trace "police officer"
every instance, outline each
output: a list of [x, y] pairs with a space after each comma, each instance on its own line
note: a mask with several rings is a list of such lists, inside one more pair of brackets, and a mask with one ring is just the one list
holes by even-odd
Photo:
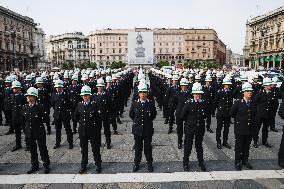
[[112, 77], [110, 76], [106, 76], [106, 92], [107, 94], [110, 98], [111, 109], [110, 110], [110, 121], [112, 125], [114, 132], [114, 134], [118, 134], [117, 129], [116, 117], [117, 109], [118, 106], [117, 103], [115, 96], [116, 98], [116, 90], [112, 85]]
[[90, 141], [94, 158], [95, 163], [97, 167], [96, 172], [100, 173], [102, 169], [101, 166], [100, 142], [98, 135], [100, 135], [101, 122], [99, 113], [97, 108], [94, 102], [91, 101], [91, 88], [88, 86], [83, 86], [81, 90], [81, 95], [83, 99], [83, 101], [78, 103], [76, 108], [74, 114], [75, 121], [79, 122], [79, 126], [78, 130], [80, 142], [81, 152], [82, 155], [81, 168], [79, 172], [81, 174], [86, 172], [86, 168], [88, 163], [88, 141]]
[[162, 102], [163, 104], [162, 108], [163, 110], [163, 116], [165, 119], [165, 120], [164, 124], [168, 124], [169, 122], [169, 110], [168, 105], [169, 97], [167, 96], [168, 94], [166, 93], [168, 89], [171, 85], [171, 82], [172, 76], [173, 75], [169, 74], [165, 77], [168, 79], [164, 82], [163, 86], [162, 91], [163, 89], [163, 95], [164, 93]]
[[203, 138], [205, 131], [205, 123], [206, 115], [208, 111], [207, 106], [205, 101], [201, 99], [201, 94], [203, 94], [202, 87], [200, 83], [194, 83], [192, 87], [192, 89], [193, 99], [191, 99], [187, 100], [185, 104], [181, 113], [181, 117], [185, 120], [185, 126], [184, 131], [185, 137], [184, 148], [183, 167], [185, 171], [189, 171], [189, 157], [191, 153], [194, 138], [195, 140], [195, 146], [197, 154], [197, 158], [199, 163], [199, 165], [202, 171], [206, 171], [206, 168], [204, 164], [203, 153], [203, 145], [202, 147]]
[[177, 91], [175, 94], [173, 101], [174, 106], [176, 110], [175, 116], [176, 116], [177, 131], [178, 139], [178, 149], [181, 149], [182, 147], [183, 137], [183, 133], [184, 121], [182, 117], [181, 118], [181, 113], [186, 101], [189, 99], [190, 99], [190, 93], [188, 90], [188, 81], [186, 78], [182, 78], [180, 82], [180, 91]]
[[206, 119], [206, 128], [208, 132], [213, 133], [212, 129], [211, 128], [211, 116], [213, 111], [213, 107], [214, 93], [214, 89], [211, 85], [212, 79], [210, 75], [207, 75], [205, 79], [205, 85], [203, 86], [203, 90], [204, 92], [202, 96], [202, 100], [203, 98], [206, 102], [208, 107], [208, 113]]
[[55, 86], [56, 92], [52, 94], [52, 105], [54, 109], [54, 116], [53, 114], [55, 124], [56, 134], [56, 143], [54, 147], [54, 149], [56, 149], [60, 147], [61, 140], [61, 136], [62, 122], [63, 124], [66, 132], [67, 138], [67, 140], [69, 144], [69, 149], [73, 149], [73, 136], [71, 127], [70, 123], [71, 115], [71, 106], [70, 99], [69, 95], [65, 92], [63, 90], [63, 83], [60, 79], [55, 82]]
[[176, 92], [180, 90], [179, 87], [178, 83], [179, 77], [177, 75], [173, 75], [172, 82], [172, 86], [168, 88], [167, 92], [166, 90], [166, 95], [168, 98], [169, 117], [169, 127], [168, 134], [172, 133], [172, 132], [174, 121], [175, 116], [174, 115], [175, 110], [175, 106], [173, 102], [174, 97]]
[[216, 138], [217, 144], [217, 148], [221, 150], [221, 132], [223, 127], [224, 127], [223, 136], [223, 146], [229, 149], [231, 149], [231, 147], [228, 143], [228, 138], [230, 123], [230, 118], [229, 111], [232, 105], [233, 101], [232, 90], [231, 92], [230, 88], [232, 84], [229, 78], [225, 77], [222, 84], [223, 88], [218, 90], [216, 94], [215, 93], [214, 104], [214, 113], [216, 108], [217, 108], [216, 118], [217, 118]]
[[30, 148], [29, 150], [31, 154], [31, 162], [32, 166], [30, 170], [27, 171], [27, 174], [30, 174], [38, 170], [39, 170], [39, 164], [37, 150], [37, 146], [38, 146], [40, 153], [41, 158], [43, 162], [44, 169], [44, 173], [47, 174], [50, 172], [50, 167], [49, 169], [50, 162], [47, 148], [46, 143], [46, 135], [45, 128], [43, 124], [44, 116], [44, 110], [42, 106], [37, 103], [38, 91], [38, 90], [32, 87], [27, 90], [26, 97], [28, 104], [24, 105], [22, 108], [22, 117], [23, 121], [25, 124], [25, 136]]
[[73, 125], [73, 134], [77, 133], [77, 123], [74, 118], [74, 112], [77, 105], [81, 98], [80, 97], [80, 93], [81, 87], [82, 86], [78, 85], [78, 75], [74, 74], [72, 77], [71, 85], [69, 86], [68, 86], [67, 90], [69, 94], [71, 103], [71, 109]]
[[272, 78], [272, 86], [271, 90], [273, 94], [273, 99], [272, 97], [273, 103], [273, 108], [274, 106], [273, 110], [272, 114], [273, 114], [271, 121], [270, 128], [270, 130], [274, 132], [278, 132], [278, 131], [275, 127], [275, 119], [276, 115], [279, 105], [279, 101], [278, 101], [281, 96], [280, 90], [277, 86], [278, 80], [277, 76], [276, 76]]
[[4, 89], [4, 80], [3, 82], [2, 77], [0, 74], [0, 125], [3, 125], [3, 123], [2, 110], [4, 113], [4, 92], [5, 94]]
[[12, 80], [10, 76], [8, 76], [7, 78], [6, 76], [5, 83], [4, 100], [4, 109], [5, 121], [6, 119], [5, 125], [9, 126], [9, 129], [7, 133], [4, 134], [7, 135], [14, 133], [14, 130], [12, 126], [12, 109], [11, 96], [13, 92], [11, 88]]
[[252, 94], [253, 90], [252, 85], [248, 82], [246, 82], [242, 84], [243, 99], [237, 99], [234, 103], [230, 110], [230, 114], [234, 119], [234, 123], [235, 145], [235, 168], [240, 171], [242, 168], [242, 164], [246, 166], [247, 168], [252, 169], [251, 165], [248, 161], [250, 145], [252, 140], [255, 124], [256, 107], [255, 106], [252, 100]]
[[[16, 80], [12, 82], [12, 87], [13, 93], [11, 97], [12, 107], [12, 125], [13, 129], [15, 132], [16, 144], [12, 149], [11, 151], [13, 152], [18, 150], [18, 149], [22, 148], [21, 141], [21, 130], [23, 129], [24, 132], [24, 126], [22, 123], [21, 119], [18, 118], [21, 118], [21, 113], [22, 107], [25, 103], [26, 102], [25, 99], [24, 94], [21, 93], [21, 89], [22, 87], [20, 82]], [[28, 147], [25, 149], [28, 150]]]
[[[105, 84], [104, 80], [101, 78], [97, 80], [97, 82], [96, 86], [98, 92], [93, 94], [92, 99], [93, 102], [97, 104], [100, 114], [102, 123], [100, 126], [103, 126], [104, 130], [104, 134], [106, 139], [107, 149], [110, 149], [111, 147], [111, 141], [110, 122], [110, 114], [111, 110], [110, 97], [104, 90]], [[101, 143], [101, 134], [99, 140]]]
[[267, 142], [268, 136], [268, 130], [273, 118], [274, 105], [273, 93], [271, 89], [272, 89], [272, 83], [271, 78], [264, 78], [263, 81], [263, 87], [264, 89], [259, 92], [255, 95], [254, 100], [256, 104], [257, 108], [256, 119], [256, 129], [255, 134], [253, 138], [254, 142], [254, 148], [258, 148], [258, 137], [261, 126], [263, 123], [262, 132], [262, 144], [267, 147], [269, 148], [273, 147]]
[[51, 105], [50, 103], [51, 97], [49, 91], [45, 88], [44, 87], [44, 82], [42, 78], [41, 77], [37, 77], [39, 78], [36, 78], [36, 83], [35, 83], [38, 90], [38, 98], [37, 102], [43, 107], [44, 111], [44, 121], [46, 124], [47, 131], [47, 135], [49, 135], [51, 134], [50, 117], [50, 109]]
[[133, 120], [132, 131], [133, 136], [134, 134], [135, 148], [135, 154], [133, 172], [138, 171], [142, 157], [142, 151], [144, 145], [144, 152], [148, 166], [148, 171], [153, 173], [153, 168], [152, 164], [153, 162], [152, 151], [152, 147], [151, 143], [153, 134], [154, 134], [153, 121], [156, 117], [157, 113], [155, 106], [155, 102], [148, 99], [147, 98], [148, 87], [146, 83], [142, 83], [138, 85], [139, 99], [131, 103], [131, 107], [129, 113], [129, 117]]

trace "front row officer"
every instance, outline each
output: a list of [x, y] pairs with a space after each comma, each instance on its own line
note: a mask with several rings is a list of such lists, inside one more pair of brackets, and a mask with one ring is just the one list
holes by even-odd
[[191, 153], [194, 137], [195, 139], [195, 146], [197, 154], [197, 158], [199, 163], [199, 165], [202, 171], [206, 171], [206, 168], [204, 164], [203, 151], [203, 145], [202, 147], [203, 138], [205, 131], [205, 119], [207, 118], [208, 108], [208, 107], [205, 101], [201, 99], [201, 94], [203, 94], [202, 87], [200, 83], [194, 83], [192, 87], [192, 89], [193, 99], [187, 100], [181, 114], [181, 116], [185, 122], [184, 132], [185, 134], [184, 150], [183, 165], [184, 171], [189, 171], [189, 157]]
[[100, 142], [100, 131], [101, 125], [100, 127], [101, 122], [99, 113], [97, 108], [94, 102], [91, 101], [91, 87], [84, 85], [81, 90], [81, 95], [83, 99], [83, 101], [78, 103], [74, 113], [74, 120], [79, 123], [78, 133], [79, 135], [80, 143], [82, 158], [81, 164], [81, 168], [79, 172], [81, 174], [86, 172], [86, 168], [88, 163], [88, 141], [90, 141], [94, 158], [95, 163], [97, 167], [96, 172], [100, 173], [102, 169], [101, 166]]
[[155, 106], [155, 102], [148, 99], [147, 98], [148, 91], [148, 87], [146, 83], [142, 83], [138, 85], [138, 89], [139, 99], [135, 101], [133, 101], [130, 109], [129, 116], [133, 121], [132, 130], [132, 134], [134, 135], [135, 145], [134, 143], [135, 154], [133, 172], [138, 171], [139, 167], [142, 158], [143, 142], [144, 144], [144, 152], [148, 166], [148, 171], [153, 173], [153, 168], [152, 164], [153, 160], [152, 155], [152, 147], [151, 143], [153, 134], [154, 134], [153, 121], [156, 117], [157, 113]]
[[27, 171], [27, 174], [30, 174], [38, 170], [39, 170], [39, 164], [37, 150], [37, 146], [38, 146], [40, 153], [41, 158], [43, 162], [44, 169], [44, 173], [47, 174], [50, 172], [50, 167], [49, 169], [50, 162], [47, 148], [46, 143], [46, 133], [44, 125], [44, 119], [45, 115], [44, 113], [44, 109], [37, 101], [38, 95], [38, 91], [35, 87], [30, 87], [25, 95], [28, 103], [22, 107], [22, 118], [23, 122], [25, 125], [25, 134], [27, 142], [29, 146], [29, 150], [31, 154], [31, 162], [32, 166], [30, 170]]
[[246, 83], [242, 84], [242, 88], [243, 98], [241, 99], [237, 99], [234, 103], [232, 107], [231, 106], [230, 114], [234, 119], [235, 146], [235, 168], [240, 171], [242, 168], [242, 164], [246, 166], [247, 168], [252, 169], [251, 165], [248, 161], [250, 146], [253, 136], [255, 128], [255, 124], [256, 108], [255, 104], [252, 101], [252, 94], [253, 90], [252, 85], [248, 82], [244, 82]]

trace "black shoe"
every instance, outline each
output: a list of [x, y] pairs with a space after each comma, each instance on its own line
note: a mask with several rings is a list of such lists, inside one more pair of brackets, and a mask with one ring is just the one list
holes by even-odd
[[50, 135], [51, 133], [51, 131], [47, 131], [47, 135]]
[[33, 173], [38, 170], [39, 170], [39, 169], [38, 165], [37, 167], [31, 167], [30, 170], [27, 171], [27, 174], [29, 174]]
[[73, 131], [73, 134], [76, 134], [77, 132], [77, 130], [75, 128]]
[[123, 124], [122, 123], [120, 120], [116, 122], [119, 124]]
[[183, 167], [184, 171], [188, 172], [189, 170], [189, 165], [188, 164], [184, 164]]
[[82, 174], [86, 172], [86, 166], [81, 166], [81, 169], [79, 170], [79, 174]]
[[168, 120], [165, 120], [164, 124], [168, 124]]
[[139, 168], [139, 164], [135, 164], [133, 167], [133, 172], [137, 172]]
[[73, 144], [69, 144], [69, 149], [73, 149], [74, 145], [73, 147]]
[[115, 130], [114, 133], [116, 135], [119, 133]]
[[272, 144], [271, 146], [268, 142], [261, 144], [268, 148], [272, 148]]
[[209, 128], [206, 130], [210, 133], [213, 133], [213, 130], [210, 128]]
[[171, 134], [172, 133], [172, 129], [169, 129], [168, 132], [168, 134]]
[[242, 164], [244, 165], [249, 169], [253, 169], [252, 165], [247, 161], [243, 161]]
[[271, 128], [273, 129], [269, 129], [274, 132], [278, 132], [278, 130], [274, 128]]
[[109, 144], [107, 144], [107, 149], [111, 149], [111, 145]]
[[50, 173], [50, 169], [49, 166], [45, 166], [44, 169], [44, 174], [46, 174]]
[[182, 149], [182, 143], [178, 143], [178, 149]]
[[217, 143], [217, 148], [219, 149], [223, 148], [221, 146], [221, 143]]
[[14, 131], [9, 130], [9, 131], [5, 133], [5, 135], [9, 135], [14, 133]]
[[256, 142], [254, 142], [253, 146], [254, 148], [258, 148], [258, 143]]
[[278, 164], [283, 170], [284, 168], [284, 162], [278, 162]]
[[60, 144], [57, 144], [52, 148], [57, 149], [60, 147]]
[[25, 151], [29, 151], [30, 150], [29, 147], [25, 147]]
[[199, 166], [204, 173], [206, 171], [206, 167], [205, 167], [204, 163], [199, 163]]
[[17, 145], [15, 146], [10, 150], [13, 152], [18, 150], [22, 148], [22, 146], [21, 145]]
[[101, 165], [97, 165], [96, 171], [97, 173], [101, 173], [102, 172], [102, 168]]
[[237, 171], [241, 171], [242, 169], [241, 163], [237, 163], [236, 165], [235, 163], [235, 167]]
[[148, 164], [148, 170], [149, 172], [153, 172], [154, 170], [152, 164]]
[[231, 149], [231, 146], [226, 142], [227, 143], [223, 143], [222, 146], [224, 146], [226, 148]]

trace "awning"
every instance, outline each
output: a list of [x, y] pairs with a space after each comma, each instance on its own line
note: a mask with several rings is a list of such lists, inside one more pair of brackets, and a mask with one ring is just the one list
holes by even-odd
[[268, 57], [266, 55], [264, 58], [264, 62], [268, 62]]
[[278, 61], [278, 63], [281, 59], [279, 55], [276, 56], [276, 61]]
[[271, 55], [269, 61], [272, 62], [274, 61], [273, 55], [272, 57]]
[[284, 60], [284, 54], [282, 54], [282, 60]]

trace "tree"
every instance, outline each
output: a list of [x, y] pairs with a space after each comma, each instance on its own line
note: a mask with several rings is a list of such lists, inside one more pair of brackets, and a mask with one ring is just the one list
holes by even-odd
[[116, 69], [123, 68], [127, 65], [121, 61], [118, 62], [113, 62], [110, 67], [112, 69]]
[[160, 61], [155, 65], [159, 68], [162, 68], [164, 66], [170, 66], [170, 63], [167, 61]]

